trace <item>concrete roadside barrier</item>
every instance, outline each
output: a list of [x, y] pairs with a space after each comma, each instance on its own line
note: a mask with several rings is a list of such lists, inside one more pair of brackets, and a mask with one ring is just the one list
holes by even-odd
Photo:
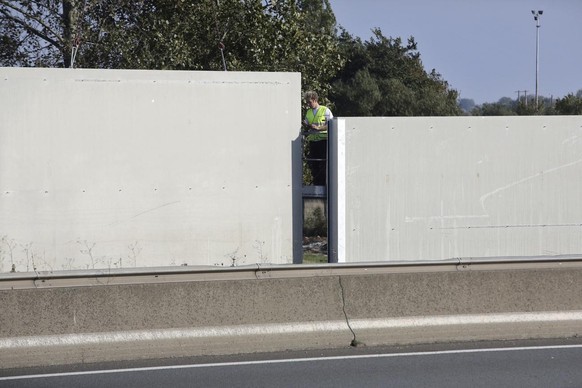
[[582, 257], [565, 257], [531, 260], [452, 260], [435, 263], [358, 264], [307, 266], [260, 266], [232, 269], [152, 269], [133, 272], [119, 271], [100, 273], [9, 274], [0, 276], [0, 367], [4, 369], [28, 366], [187, 356], [248, 353], [271, 351], [347, 347], [351, 345], [380, 345], [472, 340], [569, 337], [582, 334]]
[[303, 277], [283, 279], [237, 279], [238, 272], [230, 272], [231, 280], [203, 281], [204, 276], [195, 276], [193, 281], [153, 283], [56, 287], [0, 290], [0, 364], [4, 368], [66, 363], [108, 361], [141, 358], [244, 353], [275, 350], [346, 346], [352, 337], [345, 319], [340, 289], [336, 277]]
[[350, 324], [356, 335], [356, 341], [368, 345], [378, 345], [428, 343], [452, 341], [499, 340], [570, 337], [582, 335], [582, 269], [534, 268], [503, 271], [471, 271], [387, 274], [372, 276], [350, 276], [342, 279], [346, 303], [345, 308]]

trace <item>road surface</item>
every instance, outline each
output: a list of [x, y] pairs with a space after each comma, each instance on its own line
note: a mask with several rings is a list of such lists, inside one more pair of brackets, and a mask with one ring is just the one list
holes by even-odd
[[237, 358], [189, 360], [185, 359], [131, 363], [116, 364], [72, 366], [39, 370], [1, 371], [0, 387], [181, 387], [412, 387], [582, 387], [582, 340], [569, 340], [528, 342], [459, 344], [390, 348], [343, 349], [338, 351], [302, 352], [256, 355]]

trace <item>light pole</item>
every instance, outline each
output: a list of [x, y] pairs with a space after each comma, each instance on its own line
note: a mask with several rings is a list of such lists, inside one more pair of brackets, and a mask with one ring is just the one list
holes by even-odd
[[535, 92], [535, 108], [537, 111], [538, 105], [538, 84], [539, 62], [539, 36], [540, 20], [542, 13], [543, 15], [543, 10], [531, 10], [532, 14], [534, 15], [534, 19], [536, 23], [536, 69]]

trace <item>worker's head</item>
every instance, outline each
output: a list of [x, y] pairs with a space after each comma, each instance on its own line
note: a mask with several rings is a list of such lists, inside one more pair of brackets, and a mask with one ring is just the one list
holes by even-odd
[[309, 107], [314, 108], [318, 106], [318, 94], [314, 91], [306, 91], [304, 95], [304, 99], [306, 103]]

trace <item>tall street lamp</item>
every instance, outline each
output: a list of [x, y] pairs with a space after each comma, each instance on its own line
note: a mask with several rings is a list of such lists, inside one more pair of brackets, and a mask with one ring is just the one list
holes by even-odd
[[539, 36], [540, 20], [542, 13], [543, 15], [543, 10], [531, 10], [532, 14], [534, 15], [534, 19], [536, 23], [536, 69], [535, 92], [535, 106], [537, 111], [538, 103], [538, 84], [539, 62]]

